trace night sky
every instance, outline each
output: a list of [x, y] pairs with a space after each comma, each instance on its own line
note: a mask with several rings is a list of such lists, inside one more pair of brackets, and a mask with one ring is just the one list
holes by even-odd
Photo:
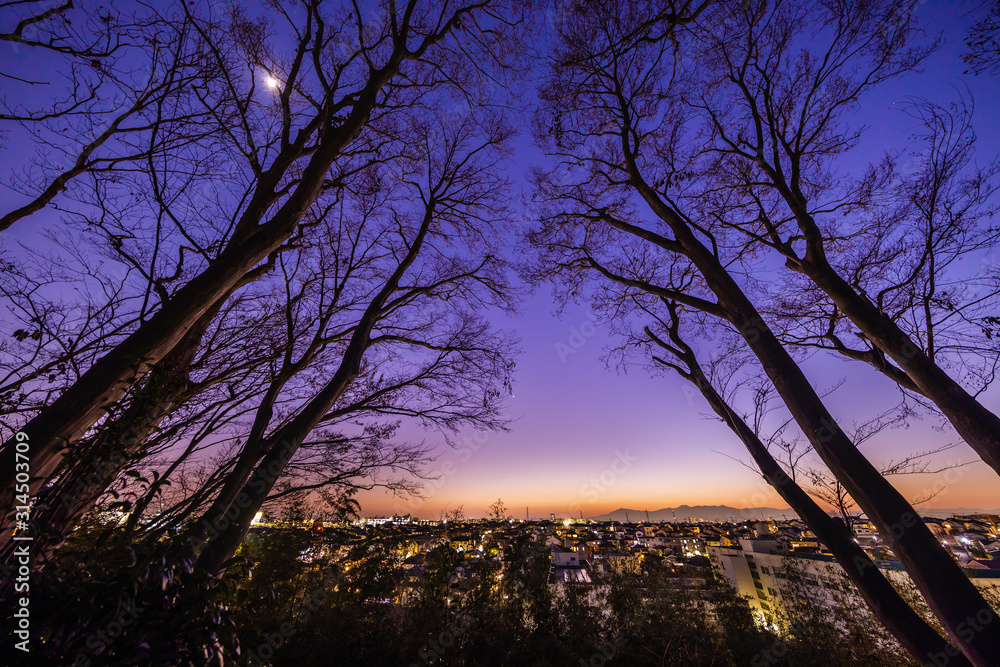
[[[514, 516], [523, 517], [527, 505], [532, 516], [568, 516], [571, 510], [591, 516], [621, 507], [651, 510], [683, 504], [785, 507], [759, 476], [730, 457], [748, 459], [741, 443], [721, 423], [709, 417], [707, 404], [678, 377], [650, 377], [645, 368], [611, 369], [601, 359], [611, 343], [606, 326], [592, 322], [586, 302], [557, 313], [547, 286], [543, 286], [523, 302], [519, 317], [494, 316], [494, 322], [519, 334], [523, 351], [514, 378], [514, 393], [505, 413], [514, 420], [509, 433], [459, 435], [459, 449], [450, 450], [439, 433], [408, 426], [404, 436], [436, 445], [441, 455], [431, 467], [441, 478], [425, 484], [426, 498], [408, 500], [373, 491], [359, 495], [364, 516], [411, 513], [424, 518], [437, 518], [440, 512], [464, 506], [465, 516], [484, 516], [490, 503], [501, 497]], [[995, 110], [1000, 107], [1000, 78], [962, 74], [961, 40], [971, 20], [953, 3], [923, 2], [916, 9], [925, 24], [941, 30], [947, 44], [927, 62], [923, 72], [881, 86], [876, 96], [867, 97], [856, 121], [870, 126], [860, 146], [842, 166], [849, 169], [878, 157], [883, 150], [903, 148], [914, 121], [898, 109], [908, 97], [918, 95], [942, 104], [957, 97], [956, 87], [968, 86], [976, 101], [977, 157], [984, 163], [1000, 153], [1000, 137]], [[892, 406], [899, 393], [889, 381], [861, 364], [815, 354], [803, 366], [816, 387], [825, 388], [846, 381], [826, 402], [844, 424], [860, 421]], [[911, 499], [944, 482], [945, 489], [923, 508], [1000, 508], [1000, 492], [994, 472], [978, 461], [940, 476], [918, 475], [894, 480]], [[905, 428], [884, 433], [863, 446], [876, 464], [955, 441], [954, 434], [931, 417]], [[17, 243], [40, 245], [44, 227], [58, 224], [58, 214], [48, 209], [6, 231], [0, 241], [9, 250]], [[4, 140], [2, 156], [8, 175], [31, 154], [15, 136]], [[543, 159], [531, 146], [526, 124], [531, 111], [526, 109], [523, 137], [519, 140], [518, 163], [524, 168]], [[940, 463], [974, 461], [974, 452], [963, 444], [937, 457]], [[0, 189], [0, 209], [11, 210], [22, 200], [5, 188]], [[1000, 387], [979, 397], [987, 408], [1000, 412]], [[520, 168], [512, 176], [527, 196], [529, 190]], [[0, 58], [24, 58], [7, 44]]]
[[[786, 507], [760, 476], [729, 456], [750, 462], [742, 444], [711, 412], [699, 394], [680, 377], [651, 377], [645, 368], [611, 369], [601, 359], [614, 342], [606, 327], [592, 325], [586, 302], [558, 314], [546, 286], [524, 303], [520, 318], [496, 321], [520, 334], [524, 352], [515, 375], [515, 392], [507, 413], [516, 420], [509, 432], [467, 439], [474, 447], [443, 448], [435, 469], [441, 479], [425, 484], [426, 499], [409, 501], [370, 491], [363, 500], [366, 515], [410, 512], [428, 519], [462, 505], [467, 516], [486, 515], [488, 504], [500, 497], [514, 516], [523, 517], [527, 506], [531, 516], [568, 516], [581, 510], [588, 517], [621, 507], [652, 510], [681, 504]], [[922, 97], [944, 104], [969, 87], [976, 104], [977, 161], [984, 164], [1000, 153], [1000, 129], [991, 110], [1000, 109], [1000, 87], [995, 76], [963, 74], [962, 40], [971, 21], [954, 3], [922, 2], [916, 8], [921, 21], [940, 30], [945, 44], [924, 64], [923, 71], [882, 85], [875, 96], [865, 98], [855, 122], [869, 127], [857, 149], [839, 163], [846, 169], [856, 169], [888, 150], [904, 150], [915, 122], [900, 109], [910, 97]], [[944, 487], [923, 509], [999, 508], [1000, 495], [995, 474], [964, 443], [935, 457], [936, 464], [973, 463], [942, 473], [894, 477], [894, 483], [914, 501]], [[894, 406], [900, 394], [891, 382], [863, 364], [815, 354], [802, 364], [814, 386], [826, 390], [843, 379], [845, 383], [825, 401], [842, 424], [858, 423]], [[884, 432], [862, 447], [876, 465], [958, 441], [952, 431], [930, 415], [903, 428]], [[979, 399], [992, 411], [1000, 410], [1000, 388], [994, 387]], [[620, 475], [611, 471], [620, 451], [635, 461]], [[525, 137], [522, 152], [538, 165], [542, 159]], [[571, 338], [580, 329], [593, 335], [576, 339], [582, 346], [574, 350]], [[437, 434], [413, 432], [412, 437], [440, 440]], [[615, 480], [604, 489], [601, 475]]]

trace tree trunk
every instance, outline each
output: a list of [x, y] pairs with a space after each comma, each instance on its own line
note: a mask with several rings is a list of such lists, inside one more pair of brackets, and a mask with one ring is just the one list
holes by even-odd
[[[222, 521], [231, 506], [247, 488], [252, 476], [258, 471], [266, 469], [272, 458], [261, 461], [261, 457], [268, 457], [274, 447], [274, 442], [258, 441], [244, 444], [233, 469], [227, 476], [222, 488], [207, 510], [203, 513], [202, 518], [198, 525], [202, 527], [199, 540], [206, 541], [216, 532], [218, 523]], [[280, 465], [284, 467], [286, 461]]]
[[764, 321], [740, 287], [718, 259], [694, 234], [684, 221], [643, 179], [625, 135], [623, 145], [627, 167], [634, 185], [653, 213], [668, 225], [686, 255], [697, 267], [707, 286], [715, 295], [728, 320], [736, 327], [757, 358], [796, 422], [829, 469], [837, 477], [887, 541], [951, 638], [975, 666], [1000, 666], [1000, 635], [997, 614], [951, 556], [937, 540], [911, 505], [862, 454], [835, 421], [799, 367]]
[[[124, 472], [140, 453], [146, 441], [156, 430], [160, 421], [171, 411], [175, 401], [164, 396], [129, 410], [129, 415], [106, 427], [113, 431], [114, 446], [98, 448], [90, 444], [88, 454], [84, 454], [70, 469], [60, 472], [55, 482], [43, 488], [33, 509], [31, 550], [42, 558], [48, 557], [59, 548], [83, 516], [92, 509], [114, 481]], [[17, 543], [9, 540], [0, 550], [0, 558], [8, 554]]]
[[287, 464], [312, 430], [331, 409], [359, 374], [363, 357], [371, 342], [371, 332], [383, 314], [383, 309], [390, 296], [398, 289], [402, 277], [418, 257], [433, 220], [436, 201], [432, 199], [427, 203], [419, 229], [402, 260], [366, 308], [351, 336], [338, 368], [329, 382], [290, 422], [267, 439], [266, 452], [241, 491], [224, 507], [218, 502], [195, 525], [187, 542], [193, 547], [206, 543], [197, 560], [199, 566], [214, 575], [221, 574], [227, 561], [233, 557], [249, 530], [253, 518], [260, 509]]
[[942, 369], [895, 323], [866, 298], [859, 294], [836, 273], [825, 258], [807, 252], [806, 258], [793, 266], [812, 280], [822, 291], [828, 295], [841, 312], [856, 325], [867, 338], [899, 366], [919, 389], [921, 394], [935, 403], [961, 436], [990, 467], [1000, 474], [1000, 417], [988, 410]]
[[860, 452], [837, 424], [794, 361], [754, 310], [737, 311], [734, 322], [764, 367], [766, 372], [798, 424], [825, 463], [875, 524], [953, 640], [975, 665], [1000, 665], [1000, 634], [974, 630], [997, 621], [996, 614], [969, 578], [926, 526], [920, 516], [905, 499]]
[[899, 594], [861, 547], [855, 542], [849, 529], [822, 509], [782, 468], [754, 432], [715, 390], [703, 373], [690, 349], [686, 349], [686, 362], [691, 372], [690, 381], [696, 385], [714, 410], [745, 445], [765, 479], [803, 520], [823, 543], [827, 546], [877, 618], [912, 656], [922, 664], [935, 664], [943, 655], [951, 665], [966, 665], [970, 664], [960, 652], [937, 633]]
[[283, 439], [280, 443], [270, 449], [257, 466], [246, 483], [228, 506], [221, 508], [214, 505], [196, 525], [192, 536], [187, 538], [188, 545], [193, 548], [205, 544], [196, 562], [197, 566], [214, 575], [220, 575], [224, 571], [226, 562], [233, 558], [249, 530], [254, 517], [263, 505], [277, 480], [300, 445], [302, 440]]
[[[215, 262], [185, 285], [148, 320], [122, 342], [96, 362], [72, 385], [22, 429], [29, 437], [32, 495], [53, 475], [63, 457], [68, 443], [77, 439], [104, 415], [106, 405], [120, 399], [146, 368], [160, 361], [211, 306], [230, 292], [244, 276], [289, 238], [305, 213], [321, 193], [327, 173], [334, 160], [362, 129], [376, 103], [376, 95], [399, 68], [403, 55], [395, 52], [386, 68], [373, 72], [347, 120], [339, 126], [327, 128], [318, 148], [312, 155], [291, 195], [268, 222], [259, 225], [269, 206], [279, 178], [290, 163], [289, 155], [279, 156], [275, 166], [260, 179], [255, 193], [236, 227], [234, 236]], [[9, 508], [14, 489], [16, 438], [11, 438], [0, 449], [0, 504]]]
[[794, 216], [807, 244], [805, 256], [800, 260], [788, 259], [787, 266], [805, 275], [830, 298], [841, 312], [864, 333], [865, 337], [898, 365], [924, 396], [934, 402], [952, 424], [958, 433], [990, 467], [1000, 474], [1000, 417], [988, 410], [942, 369], [892, 320], [842, 278], [830, 264], [826, 255], [822, 231], [808, 210], [805, 198], [799, 191], [789, 186], [780, 175], [772, 170], [766, 170]]
[[[109, 486], [141, 451], [147, 440], [156, 430], [161, 422], [176, 406], [187, 399], [190, 367], [200, 347], [202, 338], [230, 294], [232, 290], [207, 310], [181, 340], [146, 377], [146, 383], [135, 400], [118, 419], [102, 425], [90, 440], [74, 447], [73, 456], [76, 460], [71, 463], [64, 457], [54, 476], [56, 481], [40, 489], [31, 524], [38, 527], [32, 548], [36, 553], [45, 554], [58, 548], [66, 536], [96, 503]], [[0, 554], [7, 553], [12, 544], [10, 529], [0, 532]]]

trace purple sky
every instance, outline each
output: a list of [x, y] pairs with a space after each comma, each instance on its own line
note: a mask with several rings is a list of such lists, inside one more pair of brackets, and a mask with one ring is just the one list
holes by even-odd
[[[488, 504], [501, 497], [514, 516], [523, 517], [527, 505], [532, 516], [569, 516], [571, 509], [589, 516], [622, 507], [651, 510], [683, 504], [786, 507], [758, 475], [727, 456], [749, 461], [742, 445], [722, 423], [708, 417], [708, 406], [681, 378], [651, 377], [639, 367], [626, 374], [607, 369], [599, 359], [610, 341], [606, 331], [597, 326], [576, 352], [561, 359], [556, 344], [570, 345], [572, 335], [590, 322], [585, 308], [578, 307], [556, 318], [547, 293], [541, 292], [525, 304], [523, 316], [512, 323], [522, 337], [524, 350], [515, 378], [515, 393], [507, 414], [518, 419], [509, 432], [469, 438], [454, 451], [442, 446], [442, 455], [433, 467], [441, 478], [425, 484], [425, 499], [397, 499], [374, 490], [361, 497], [366, 515], [407, 513], [430, 519], [463, 505], [466, 516], [486, 515]], [[828, 387], [845, 377], [846, 383], [826, 401], [845, 425], [893, 406], [898, 393], [883, 376], [858, 364], [816, 357], [804, 365], [809, 377], [818, 387]], [[899, 488], [914, 498], [928, 495], [925, 491], [943, 483], [947, 486], [927, 507], [999, 507], [1000, 501], [995, 473], [980, 462], [941, 474], [897, 478]], [[950, 433], [934, 430], [927, 421], [880, 435], [863, 447], [874, 461], [884, 461], [954, 441]], [[976, 455], [963, 444], [937, 457], [942, 462], [973, 461]], [[1000, 409], [995, 390], [985, 402], [993, 410]], [[433, 442], [437, 434], [427, 433], [427, 440]]]
[[[476, 449], [453, 451], [444, 447], [434, 468], [441, 479], [425, 485], [426, 498], [407, 501], [373, 491], [362, 496], [365, 515], [410, 512], [429, 519], [462, 505], [467, 516], [486, 515], [489, 503], [501, 497], [514, 516], [524, 517], [526, 505], [532, 516], [598, 514], [624, 506], [650, 510], [683, 504], [724, 504], [732, 506], [786, 506], [757, 474], [727, 456], [749, 461], [742, 445], [723, 424], [709, 417], [707, 404], [678, 377], [652, 377], [638, 366], [625, 374], [605, 366], [600, 356], [611, 343], [606, 330], [597, 327], [578, 350], [561, 358], [557, 345], [570, 346], [573, 331], [589, 325], [588, 308], [582, 304], [557, 317], [546, 287], [525, 303], [522, 316], [505, 324], [518, 330], [525, 348], [515, 376], [515, 393], [507, 413], [517, 419], [509, 433], [492, 434]], [[963, 75], [962, 39], [970, 22], [954, 3], [924, 2], [916, 10], [924, 24], [941, 30], [946, 42], [919, 73], [881, 86], [877, 95], [865, 99], [857, 121], [870, 127], [848, 166], [862, 165], [885, 150], [904, 148], [914, 121], [900, 110], [908, 97], [921, 96], [943, 104], [957, 97], [954, 87], [968, 86], [976, 100], [977, 157], [982, 164], [1000, 154], [1000, 132], [993, 112], [1000, 107], [1000, 86], [996, 77]], [[976, 462], [938, 475], [894, 477], [894, 483], [913, 500], [944, 489], [922, 508], [1000, 508], [1000, 486], [993, 472], [964, 443], [935, 457], [938, 463]], [[895, 405], [899, 393], [886, 378], [860, 364], [820, 355], [803, 364], [809, 378], [821, 390], [846, 381], [826, 402], [840, 422], [848, 427]], [[872, 460], [879, 464], [957, 441], [952, 431], [929, 418], [900, 429], [884, 432], [862, 447]], [[980, 398], [992, 411], [1000, 410], [1000, 390], [995, 387]], [[627, 455], [631, 465], [616, 464], [620, 452]], [[426, 434], [428, 441], [440, 440], [435, 434]]]
[[[705, 404], [681, 378], [651, 377], [639, 367], [626, 374], [605, 367], [600, 358], [610, 342], [606, 329], [592, 324], [585, 305], [576, 305], [557, 316], [546, 286], [524, 302], [521, 316], [497, 322], [518, 332], [523, 348], [507, 413], [514, 420], [510, 432], [467, 438], [468, 445], [450, 451], [438, 433], [408, 429], [408, 436], [437, 445], [441, 455], [432, 467], [440, 478], [425, 485], [425, 499], [393, 498], [378, 490], [361, 494], [364, 515], [411, 513], [428, 519], [463, 505], [466, 516], [481, 516], [493, 499], [502, 498], [514, 516], [523, 516], [527, 505], [532, 516], [598, 514], [622, 506], [650, 510], [683, 504], [725, 504], [733, 506], [785, 506], [759, 476], [728, 456], [747, 459], [742, 446], [722, 424], [709, 418]], [[872, 127], [856, 157], [858, 165], [885, 149], [903, 147], [911, 119], [894, 108], [913, 94], [944, 102], [955, 97], [952, 85], [968, 84], [976, 99], [977, 154], [983, 162], [1000, 153], [1000, 129], [996, 128], [995, 110], [1000, 107], [1000, 78], [962, 76], [961, 39], [969, 22], [951, 3], [922, 3], [916, 9], [927, 24], [941, 28], [949, 42], [928, 64], [924, 72], [882, 87], [876, 98], [867, 98], [861, 120]], [[843, 377], [846, 383], [827, 400], [834, 413], [847, 425], [892, 406], [898, 393], [887, 379], [857, 363], [817, 355], [803, 364], [816, 387], [830, 387]], [[897, 478], [899, 488], [915, 499], [944, 484], [943, 491], [925, 507], [1000, 507], [1000, 492], [995, 473], [979, 462], [940, 475]], [[884, 433], [864, 446], [870, 457], [878, 463], [954, 441], [950, 429], [939, 430], [928, 419], [904, 429]], [[58, 216], [47, 210], [5, 232], [0, 242], [10, 249], [14, 242], [37, 243], [41, 227], [57, 223]], [[23, 163], [26, 147], [14, 137], [0, 153], [8, 170]], [[976, 459], [970, 448], [962, 445], [940, 456], [941, 461], [967, 462]], [[995, 389], [981, 398], [989, 409], [1000, 410], [1000, 390]], [[20, 199], [0, 189], [0, 210], [10, 210]], [[539, 159], [523, 138], [521, 165]], [[0, 47], [0, 58], [25, 58], [7, 45]]]

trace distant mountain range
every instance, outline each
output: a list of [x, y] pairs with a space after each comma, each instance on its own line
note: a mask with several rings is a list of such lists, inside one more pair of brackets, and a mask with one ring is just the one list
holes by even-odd
[[[751, 508], [735, 508], [723, 505], [719, 506], [694, 506], [682, 505], [675, 508], [664, 508], [648, 511], [648, 520], [655, 522], [676, 521], [701, 520], [713, 522], [729, 521], [734, 519], [738, 521], [756, 519], [792, 519], [798, 517], [793, 510], [787, 508], [783, 509], [763, 507]], [[600, 521], [605, 521], [609, 520], [638, 522], [647, 520], [647, 510], [620, 508], [609, 513], [589, 518]]]
[[917, 508], [917, 510], [923, 517], [946, 518], [959, 515], [986, 514], [1000, 515], [1000, 508], [989, 509], [975, 508], [928, 509]]
[[[678, 521], [703, 520], [711, 522], [740, 521], [759, 519], [793, 519], [798, 517], [795, 512], [787, 508], [783, 509], [766, 507], [746, 508], [736, 508], [723, 505], [711, 506], [694, 506], [682, 505], [675, 508], [664, 508], [648, 511], [648, 520], [655, 522]], [[605, 521], [609, 520], [638, 522], [647, 520], [647, 510], [620, 508], [609, 513], [591, 517], [592, 520]], [[941, 518], [947, 518], [951, 516], [977, 513], [1000, 514], [1000, 509], [989, 510], [969, 508], [956, 508], [952, 509], [917, 509], [922, 516]]]

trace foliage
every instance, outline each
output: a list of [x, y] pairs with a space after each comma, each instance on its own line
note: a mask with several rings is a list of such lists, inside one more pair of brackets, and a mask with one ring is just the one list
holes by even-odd
[[[94, 519], [73, 534], [60, 552], [60, 561], [36, 568], [30, 578], [31, 653], [33, 664], [72, 665], [223, 665], [223, 656], [239, 654], [234, 624], [229, 620], [224, 599], [205, 574], [194, 569], [192, 556], [183, 557], [168, 551], [165, 543], [129, 544], [122, 539], [119, 525], [105, 521], [97, 526]], [[3, 612], [11, 617], [17, 596], [9, 592], [10, 578], [3, 577]], [[8, 646], [2, 649], [5, 656], [15, 656], [19, 653]], [[14, 641], [8, 634], [3, 640]]]
[[[708, 569], [689, 566], [677, 568], [651, 558], [643, 575], [612, 574], [591, 585], [555, 585], [550, 582], [549, 549], [526, 533], [503, 538], [502, 557], [469, 556], [446, 541], [427, 552], [424, 566], [405, 570], [390, 541], [373, 539], [362, 544], [339, 544], [303, 531], [284, 531], [247, 544], [241, 554], [250, 560], [241, 577], [230, 578], [234, 617], [247, 652], [265, 644], [287, 620], [293, 627], [271, 659], [274, 665], [329, 665], [331, 645], [336, 647], [336, 664], [493, 666], [498, 665], [807, 665], [908, 664], [896, 646], [874, 627], [864, 610], [843, 596], [831, 610], [809, 595], [800, 597], [785, 619], [786, 634], [779, 635], [757, 624], [746, 601]], [[326, 540], [328, 557], [305, 563], [295, 551]], [[324, 602], [312, 611], [303, 605], [319, 591]]]

